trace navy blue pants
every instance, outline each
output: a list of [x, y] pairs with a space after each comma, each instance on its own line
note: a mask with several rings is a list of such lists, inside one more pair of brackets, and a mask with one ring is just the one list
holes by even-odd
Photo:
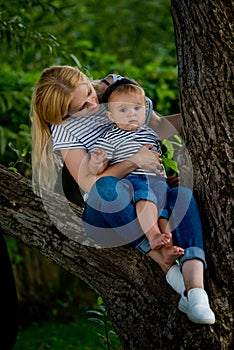
[[[105, 247], [112, 247], [124, 245], [131, 243], [135, 247], [143, 253], [149, 252], [150, 248], [148, 240], [143, 233], [138, 221], [133, 196], [128, 185], [124, 179], [120, 180], [114, 177], [108, 176], [101, 178], [95, 183], [90, 192], [83, 214], [83, 222], [86, 233], [95, 242]], [[172, 230], [174, 244], [184, 248], [185, 253], [180, 260], [181, 265], [185, 260], [198, 259], [203, 261], [205, 268], [206, 264], [203, 243], [203, 233], [200, 215], [198, 209], [197, 204], [190, 189], [182, 186], [168, 189], [167, 194], [167, 206], [169, 210], [169, 220]]]

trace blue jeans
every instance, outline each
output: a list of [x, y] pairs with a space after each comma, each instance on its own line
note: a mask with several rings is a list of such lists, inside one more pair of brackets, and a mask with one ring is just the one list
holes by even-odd
[[[86, 233], [88, 237], [92, 238], [94, 242], [105, 247], [111, 247], [129, 244], [130, 243], [137, 249], [146, 255], [150, 250], [149, 243], [140, 226], [136, 215], [136, 211], [133, 199], [134, 194], [125, 179], [121, 180], [110, 176], [100, 178], [94, 185], [91, 190], [83, 213], [83, 222]], [[180, 186], [173, 188], [169, 188], [167, 194], [167, 203], [169, 210], [169, 221], [172, 227], [173, 239], [174, 244], [184, 248], [185, 253], [180, 259], [181, 266], [185, 260], [198, 259], [203, 261], [205, 268], [206, 264], [203, 243], [203, 234], [200, 216], [197, 205], [191, 190], [185, 187]]]
[[[159, 216], [166, 218], [168, 218], [167, 197], [168, 185], [165, 178], [161, 176], [157, 176], [135, 175], [128, 175], [123, 181], [127, 181], [129, 185], [129, 190], [133, 191], [133, 202], [135, 203], [141, 200], [145, 200], [153, 202], [157, 208]], [[130, 189], [131, 185], [134, 189]]]

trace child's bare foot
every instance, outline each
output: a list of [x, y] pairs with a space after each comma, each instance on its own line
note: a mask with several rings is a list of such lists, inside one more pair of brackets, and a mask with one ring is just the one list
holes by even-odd
[[155, 234], [151, 236], [153, 237], [149, 237], [149, 241], [151, 249], [153, 250], [155, 249], [159, 249], [163, 246], [169, 243], [171, 239], [172, 235], [171, 233], [155, 233]]

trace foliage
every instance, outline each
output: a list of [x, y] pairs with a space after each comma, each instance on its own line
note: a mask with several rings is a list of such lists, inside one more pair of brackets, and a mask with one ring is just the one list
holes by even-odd
[[30, 150], [30, 120], [29, 116], [30, 106], [30, 101], [32, 92], [32, 88], [38, 75], [33, 73], [25, 73], [21, 71], [13, 71], [9, 65], [5, 63], [1, 66], [0, 85], [1, 86], [0, 93], [0, 108], [1, 112], [0, 139], [0, 162], [4, 164], [9, 165], [13, 168], [18, 170], [26, 176], [29, 176]]
[[87, 314], [89, 314], [93, 317], [89, 317], [88, 320], [100, 326], [100, 331], [97, 332], [98, 337], [99, 336], [102, 343], [108, 350], [116, 350], [120, 349], [120, 344], [117, 336], [113, 328], [108, 315], [102, 299], [101, 297], [98, 297], [97, 304], [95, 308], [95, 309], [87, 311]]
[[[95, 53], [114, 55], [117, 59], [116, 61], [121, 63], [127, 60], [133, 65], [140, 67], [156, 59], [171, 64], [175, 64], [175, 48], [173, 40], [173, 31], [172, 20], [170, 14], [170, 0], [160, 0], [153, 2], [148, 0], [144, 2], [144, 6], [140, 1], [133, 0], [129, 0], [127, 7], [125, 1], [121, 0], [115, 3], [109, 0], [105, 0], [101, 2], [86, 0], [79, 2], [79, 6], [75, 0], [70, 2], [75, 7], [70, 7], [69, 19], [74, 19], [79, 18], [79, 24], [72, 33], [65, 23], [64, 31], [73, 36], [71, 41], [75, 45], [70, 49], [74, 52], [78, 52], [80, 48], [75, 46], [82, 40], [86, 48], [82, 53], [81, 60], [89, 62], [97, 67], [97, 62], [100, 68], [99, 62], [90, 61], [91, 56]], [[92, 38], [89, 42], [84, 38]], [[89, 69], [95, 68], [89, 65]]]
[[[108, 316], [102, 303], [102, 299], [98, 297], [97, 304], [93, 310], [84, 313], [81, 311], [77, 314], [73, 321], [65, 324], [53, 321], [49, 322], [32, 323], [26, 327], [20, 327], [18, 338], [14, 350], [36, 350], [40, 349], [63, 350], [76, 350], [80, 349], [85, 350], [106, 350], [122, 350], [117, 336], [113, 330]], [[62, 300], [56, 300], [59, 306], [67, 308], [67, 305]], [[87, 315], [91, 316], [87, 320]]]
[[101, 2], [86, 0], [67, 0], [65, 4], [62, 0], [51, 1], [47, 0], [12, 0], [7, 3], [1, 0], [0, 25], [0, 32], [2, 47], [3, 62], [7, 61], [15, 65], [21, 61], [24, 67], [34, 68], [36, 64], [39, 68], [63, 60], [69, 60], [71, 54], [75, 54], [88, 70], [106, 71], [106, 58], [102, 59], [103, 54], [107, 54], [109, 63], [114, 56], [114, 61], [120, 63], [128, 61], [133, 65], [141, 67], [153, 61], [157, 61], [164, 65], [176, 65], [176, 60], [172, 19], [170, 15], [170, 0], [145, 1], [143, 7], [141, 2], [134, 0], [129, 0], [127, 8], [125, 1], [121, 0], [116, 3], [109, 0], [105, 0]]
[[135, 0], [130, 0], [127, 7], [122, 0], [114, 4], [108, 0], [101, 2], [82, 0], [78, 2], [74, 0], [68, 0], [65, 5], [62, 0], [51, 1], [47, 0], [12, 0], [7, 3], [0, 0], [1, 5], [0, 16], [0, 39], [2, 49], [0, 55], [2, 64], [0, 79], [0, 108], [1, 112], [0, 133], [1, 138], [0, 149], [0, 162], [28, 176], [30, 175], [29, 165], [30, 161], [29, 131], [30, 121], [29, 115], [32, 90], [43, 68], [55, 64], [69, 64], [77, 66], [95, 79], [101, 78], [111, 71], [134, 78], [145, 88], [147, 95], [154, 101], [154, 106], [161, 115], [178, 112], [177, 76], [176, 59], [172, 20], [170, 14], [170, 0], [147, 1], [143, 4]]
[[21, 124], [20, 127], [21, 131], [17, 134], [20, 136], [22, 135], [27, 143], [26, 144], [22, 150], [18, 148], [17, 148], [11, 143], [8, 144], [11, 150], [15, 152], [17, 157], [15, 161], [9, 163], [9, 169], [15, 171], [17, 171], [19, 164], [21, 164], [25, 166], [29, 169], [31, 166], [27, 158], [29, 158], [31, 153], [30, 150], [31, 146], [29, 138], [28, 140], [30, 134], [29, 131], [29, 127]]
[[12, 265], [16, 265], [22, 263], [23, 259], [23, 258], [19, 253], [18, 249], [17, 240], [9, 236], [7, 236], [6, 239], [7, 244], [8, 252]]
[[180, 136], [176, 135], [175, 135], [172, 140], [166, 140], [166, 139], [162, 141], [162, 148], [163, 152], [162, 159], [166, 172], [168, 176], [178, 176], [179, 174], [179, 170], [177, 164], [177, 162], [173, 159], [175, 152], [181, 148], [182, 146], [182, 142]]
[[0, 159], [3, 164], [6, 158], [10, 170], [14, 171], [18, 171], [26, 176], [30, 176], [31, 170], [30, 172], [31, 167], [30, 160], [31, 151], [30, 132], [29, 126], [22, 124], [19, 127], [19, 132], [15, 133], [5, 127], [0, 126], [1, 145], [0, 152]]
[[[28, 64], [34, 60], [36, 61], [41, 59], [43, 55], [47, 55], [55, 50], [59, 45], [54, 35], [47, 30], [43, 30], [42, 26], [49, 20], [48, 16], [44, 16], [45, 13], [50, 14], [50, 19], [59, 10], [54, 4], [47, 0], [28, 0], [24, 1], [18, 0], [12, 0], [8, 2], [1, 1], [0, 24], [0, 34], [2, 50], [1, 54], [3, 58], [3, 62], [8, 62], [17, 69], [20, 69], [21, 63], [24, 67], [26, 62]], [[42, 30], [38, 30], [39, 27]]]
[[96, 333], [98, 327], [94, 324], [90, 324], [82, 315], [77, 315], [77, 318], [71, 323], [48, 322], [41, 324], [34, 324], [26, 328], [20, 328], [17, 340], [13, 350], [36, 350], [40, 349], [53, 350], [105, 350]]
[[40, 73], [36, 72], [28, 72], [13, 70], [11, 65], [6, 62], [1, 65], [0, 86], [1, 86], [0, 95], [1, 122], [2, 126], [6, 127], [10, 126], [12, 131], [16, 132], [20, 124], [25, 124], [29, 125], [30, 121], [29, 115], [30, 107], [30, 101], [34, 85]]

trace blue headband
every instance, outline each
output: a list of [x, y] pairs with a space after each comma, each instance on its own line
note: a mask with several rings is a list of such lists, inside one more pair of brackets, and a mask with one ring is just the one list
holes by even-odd
[[117, 80], [117, 81], [110, 85], [108, 87], [105, 91], [102, 97], [102, 101], [103, 103], [107, 103], [110, 96], [116, 88], [122, 85], [128, 84], [132, 85], [139, 86], [137, 83], [131, 80], [126, 78], [124, 78]]

